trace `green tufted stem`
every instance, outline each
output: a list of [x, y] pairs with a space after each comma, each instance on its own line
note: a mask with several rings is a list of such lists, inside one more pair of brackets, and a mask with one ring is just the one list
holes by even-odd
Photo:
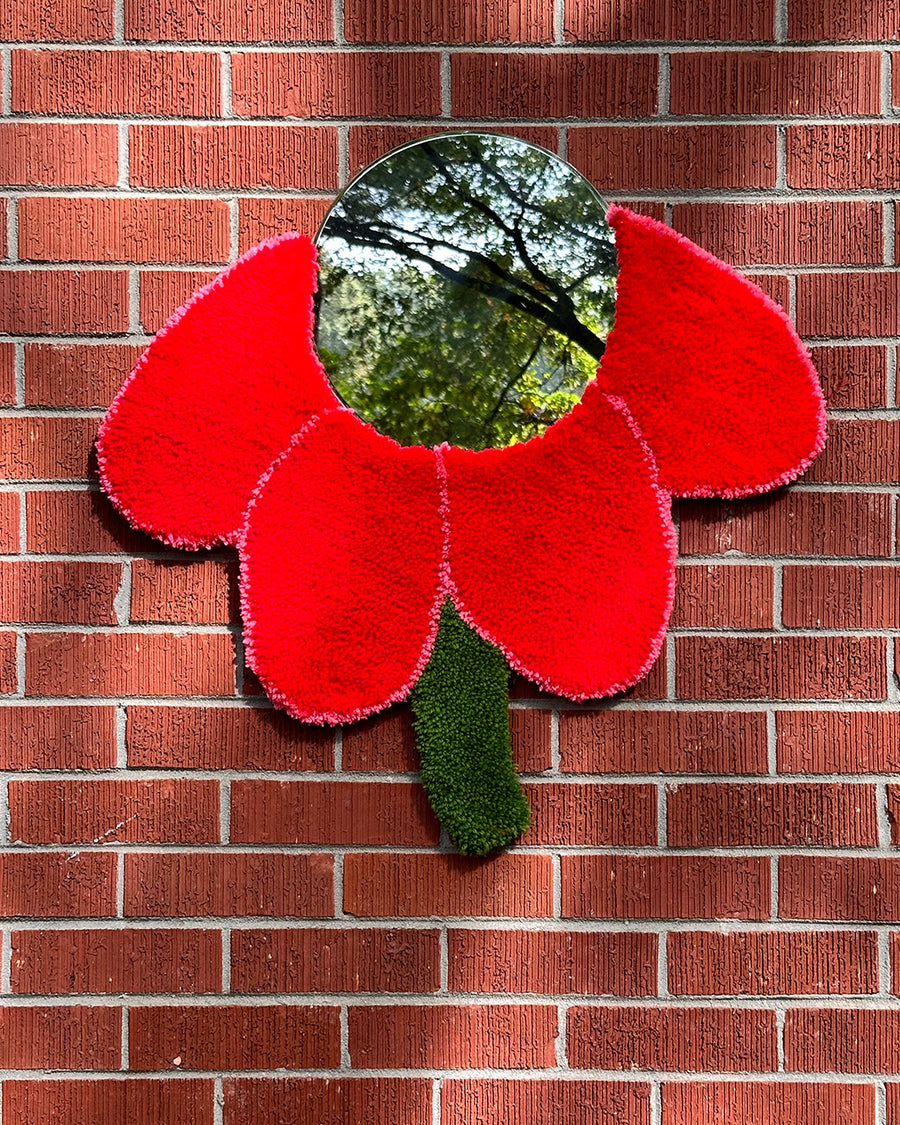
[[448, 600], [442, 608], [439, 629], [432, 655], [410, 698], [424, 784], [434, 811], [462, 854], [480, 856], [514, 842], [530, 824], [530, 810], [511, 758], [508, 710], [509, 667], [500, 651], [477, 635]]

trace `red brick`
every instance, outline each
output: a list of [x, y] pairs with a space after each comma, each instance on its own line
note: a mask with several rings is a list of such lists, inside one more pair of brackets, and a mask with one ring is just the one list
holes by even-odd
[[654, 0], [638, 4], [625, 0], [570, 0], [566, 7], [565, 39], [570, 40], [599, 41], [658, 40], [720, 40], [729, 41], [771, 39], [774, 23], [774, 0], [756, 0], [752, 3], [728, 0], [712, 5], [695, 0], [675, 4], [668, 0]]
[[672, 126], [608, 126], [572, 127], [569, 132], [568, 159], [602, 191], [719, 188], [735, 188], [744, 191], [756, 187], [774, 187], [776, 182], [775, 126], [676, 125]]
[[238, 592], [234, 565], [225, 561], [194, 559], [186, 562], [136, 559], [132, 565], [131, 620], [137, 622], [161, 622], [207, 624], [237, 623], [239, 619]]
[[11, 988], [15, 994], [33, 994], [214, 992], [221, 989], [221, 939], [218, 931], [208, 930], [24, 930], [12, 934]]
[[670, 854], [653, 856], [585, 855], [562, 855], [562, 916], [595, 918], [729, 918], [762, 919], [770, 915], [770, 872], [768, 859], [751, 857], [688, 856]]
[[79, 1006], [59, 1007], [0, 1007], [0, 1065], [5, 1069], [74, 1069], [85, 1070], [118, 1068], [120, 1060], [120, 1042], [121, 1014], [117, 1009], [108, 1007], [91, 1008]]
[[496, 917], [549, 917], [552, 912], [552, 864], [549, 856], [522, 854], [501, 854], [482, 864], [456, 855], [349, 853], [344, 858], [344, 910], [351, 915], [381, 917], [425, 917], [436, 915]]
[[877, 846], [876, 787], [862, 784], [767, 783], [733, 785], [709, 783], [669, 784], [667, 801], [668, 823], [667, 842], [672, 847], [828, 847]]
[[[434, 127], [401, 124], [373, 125], [350, 125], [349, 134], [349, 170], [351, 175], [355, 175], [367, 165], [395, 148], [434, 134]], [[550, 126], [507, 126], [504, 122], [502, 126], [479, 125], [479, 131], [490, 132], [499, 132], [557, 152], [559, 145], [558, 129]]]
[[17, 638], [15, 633], [11, 631], [0, 631], [0, 693], [12, 693], [18, 691], [17, 646]]
[[4, 6], [0, 12], [0, 39], [10, 41], [99, 41], [113, 38], [114, 29], [113, 0], [20, 0], [15, 4]]
[[112, 768], [116, 763], [115, 710], [111, 707], [87, 706], [45, 706], [15, 705], [0, 708], [0, 768], [10, 770], [37, 769], [89, 769]]
[[747, 278], [783, 309], [787, 307], [789, 300], [790, 289], [788, 276], [780, 275], [752, 273], [749, 269], [746, 273]]
[[734, 712], [701, 712], [600, 710], [596, 711], [563, 711], [560, 716], [559, 740], [562, 770], [571, 773], [704, 773], [753, 774], [767, 771], [766, 717], [760, 713]]
[[785, 1065], [787, 1070], [867, 1074], [883, 1072], [896, 1073], [900, 1070], [900, 1011], [831, 1009], [797, 1010], [787, 1011], [785, 1026]]
[[587, 784], [573, 781], [564, 783], [551, 782], [526, 786], [526, 792], [532, 811], [532, 823], [522, 839], [523, 844], [540, 844], [594, 846], [653, 846], [657, 839], [656, 812], [656, 787], [648, 785]]
[[887, 803], [886, 810], [891, 828], [891, 841], [893, 846], [900, 846], [900, 788], [896, 785], [887, 785]]
[[153, 334], [160, 330], [176, 310], [180, 309], [196, 291], [208, 284], [217, 276], [216, 271], [202, 270], [173, 270], [163, 271], [145, 270], [140, 273], [139, 311], [142, 326], [147, 333]]
[[551, 1067], [556, 1065], [557, 1011], [549, 1005], [511, 1005], [467, 1006], [446, 1004], [425, 1007], [411, 1005], [349, 1007], [349, 1049], [353, 1067], [388, 1069], [411, 1067], [522, 1068]]
[[333, 768], [334, 735], [331, 730], [300, 723], [275, 710], [227, 707], [129, 706], [126, 735], [129, 767], [179, 769], [329, 770]]
[[12, 492], [0, 492], [0, 554], [10, 554], [17, 553], [20, 549], [20, 512], [21, 504], [19, 494]]
[[900, 628], [900, 570], [893, 567], [875, 566], [791, 566], [785, 568], [783, 578], [783, 603], [782, 616], [784, 625], [805, 628], [821, 627], [855, 629]]
[[553, 10], [539, 0], [515, 0], [499, 5], [483, 0], [424, 0], [421, 4], [409, 5], [392, 0], [347, 0], [345, 7], [345, 33], [349, 41], [396, 43], [422, 43], [551, 42], [553, 38]]
[[341, 1058], [339, 1012], [335, 1007], [305, 1007], [281, 1005], [185, 1007], [132, 1006], [129, 1011], [129, 1061], [131, 1070], [166, 1070], [174, 1068], [186, 1070], [337, 1067]]
[[437, 930], [338, 929], [308, 929], [236, 930], [232, 933], [231, 960], [231, 988], [233, 992], [267, 993], [348, 992], [435, 992], [440, 986], [439, 934]]
[[440, 55], [436, 52], [269, 53], [255, 52], [234, 55], [233, 67], [234, 111], [238, 117], [302, 117], [431, 116], [441, 113]]
[[224, 1083], [224, 1125], [245, 1125], [254, 1117], [261, 1122], [291, 1121], [314, 1122], [318, 1125], [354, 1125], [358, 1123], [389, 1122], [393, 1125], [432, 1125], [432, 1081], [425, 1078], [225, 1078]]
[[679, 699], [883, 699], [887, 697], [886, 641], [879, 637], [814, 636], [767, 638], [708, 637], [690, 636], [676, 639], [676, 682]]
[[900, 860], [892, 858], [866, 857], [782, 856], [779, 862], [779, 915], [784, 918], [807, 918], [824, 920], [890, 922], [900, 920]]
[[792, 188], [828, 188], [848, 190], [885, 189], [895, 184], [897, 162], [900, 157], [900, 125], [885, 123], [844, 123], [828, 125], [793, 125], [787, 129], [787, 181]]
[[897, 480], [900, 469], [900, 423], [889, 420], [874, 420], [843, 419], [830, 421], [828, 440], [823, 452], [813, 465], [807, 479], [828, 482], [892, 483]]
[[85, 554], [159, 551], [163, 549], [159, 543], [142, 533], [132, 530], [103, 493], [78, 489], [59, 491], [28, 491], [26, 505], [26, 530], [29, 551], [53, 554]]
[[19, 205], [19, 254], [24, 260], [41, 261], [154, 262], [226, 262], [230, 251], [228, 205], [222, 200], [176, 199], [105, 198], [42, 196], [21, 198]]
[[94, 418], [25, 416], [0, 418], [0, 477], [12, 480], [46, 480], [83, 479], [89, 476], [89, 459], [98, 423]]
[[779, 933], [769, 932], [681, 932], [668, 934], [668, 987], [671, 994], [702, 996], [871, 994], [878, 991], [878, 938], [875, 932], [836, 931]]
[[887, 360], [885, 347], [867, 345], [826, 345], [810, 348], [810, 354], [817, 369], [830, 409], [874, 408], [887, 406]]
[[607, 1070], [722, 1071], [773, 1071], [777, 1069], [777, 1031], [774, 1011], [745, 1009], [618, 1007], [576, 1007], [570, 1009], [568, 1015], [567, 1056], [571, 1067]]
[[13, 51], [12, 60], [12, 112], [43, 114], [118, 115], [201, 117], [219, 116], [221, 110], [220, 77], [221, 69], [218, 57], [209, 52], [124, 50], [98, 51], [72, 50], [50, 51]]
[[[100, 271], [20, 269], [0, 271], [0, 332], [15, 334], [95, 334], [123, 332], [128, 328], [128, 308], [127, 275], [121, 271]], [[47, 419], [46, 422], [71, 421], [67, 419]]]
[[311, 237], [315, 235], [333, 200], [317, 198], [243, 198], [239, 200], [239, 246], [241, 254], [264, 239], [289, 231], [298, 231]]
[[140, 345], [118, 344], [35, 344], [25, 345], [25, 400], [27, 404], [41, 406], [104, 407], [108, 405], [144, 350]]
[[873, 1085], [780, 1081], [766, 1082], [665, 1083], [662, 1087], [663, 1125], [747, 1125], [751, 1122], [761, 1125], [797, 1125], [801, 1122], [815, 1122], [819, 1125], [875, 1125], [875, 1090]]
[[[16, 350], [13, 342], [0, 342], [0, 405], [16, 405]], [[5, 255], [5, 233], [0, 233], [3, 243], [0, 249]], [[5, 200], [1, 218], [6, 219]]]
[[773, 571], [766, 566], [682, 565], [677, 568], [676, 591], [671, 623], [674, 627], [693, 628], [748, 628], [752, 629], [773, 628]]
[[279, 917], [329, 917], [334, 913], [332, 857], [324, 855], [264, 853], [169, 853], [162, 854], [132, 854], [125, 857], [125, 916], [130, 917], [264, 916]]
[[[890, 960], [891, 978], [890, 989], [893, 994], [897, 995], [900, 991], [900, 933], [895, 932], [890, 934]], [[900, 1094], [900, 1087], [897, 1087], [897, 1093]], [[900, 1102], [898, 1102], [898, 1109], [900, 1109]]]
[[444, 1080], [441, 1093], [442, 1125], [470, 1125], [474, 1122], [502, 1122], [506, 1125], [593, 1125], [598, 1122], [614, 1121], [622, 1125], [650, 1125], [649, 1086], [639, 1082], [618, 1082], [583, 1079], [566, 1080], [562, 1079], [451, 1079]]
[[36, 843], [214, 843], [219, 841], [219, 785], [217, 781], [175, 779], [129, 780], [117, 779], [90, 780], [14, 781], [9, 782], [10, 835], [13, 842]]
[[50, 633], [29, 635], [26, 648], [26, 687], [29, 695], [109, 695], [234, 695], [233, 638], [227, 634]]
[[861, 711], [833, 712], [795, 711], [778, 711], [776, 715], [778, 770], [784, 773], [887, 773], [900, 772], [900, 714], [893, 712]]
[[96, 918], [116, 915], [116, 857], [111, 854], [89, 853], [43, 853], [35, 852], [15, 853], [0, 854], [0, 915], [13, 918], [76, 917]]
[[712, 253], [737, 265], [781, 264], [800, 265], [820, 264], [879, 264], [883, 262], [883, 207], [878, 203], [818, 200], [792, 203], [697, 203], [675, 204], [672, 226]]
[[891, 504], [887, 493], [804, 492], [786, 491], [773, 497], [730, 504], [723, 502], [682, 502], [677, 506], [680, 517], [680, 548], [682, 554], [724, 554], [730, 550], [746, 554], [789, 554], [796, 555], [882, 557], [891, 555]]
[[829, 52], [742, 51], [735, 52], [676, 53], [671, 56], [670, 79], [670, 112], [679, 115], [820, 115], [835, 116], [881, 114], [880, 84], [881, 55], [873, 51]]
[[338, 187], [337, 129], [328, 126], [235, 124], [231, 125], [135, 125], [130, 128], [130, 172], [132, 185], [143, 187], [187, 187], [221, 189], [256, 188], [325, 189]]
[[620, 700], [661, 700], [667, 698], [667, 675], [668, 663], [666, 647], [664, 645], [662, 650], [646, 676], [633, 687], [615, 698]]
[[509, 720], [512, 757], [519, 771], [526, 773], [538, 773], [552, 768], [552, 716], [549, 710], [544, 709], [515, 707], [509, 710]]
[[891, 53], [891, 70], [892, 80], [891, 101], [893, 106], [900, 104], [900, 52], [896, 51]]
[[55, 1125], [60, 1122], [77, 1122], [81, 1125], [108, 1125], [112, 1122], [127, 1123], [151, 1122], [155, 1125], [213, 1125], [214, 1080], [181, 1079], [177, 1081], [150, 1079], [125, 1079], [96, 1080], [6, 1080], [3, 1085], [4, 1115], [10, 1125]]
[[301, 42], [309, 40], [327, 40], [333, 37], [332, 7], [329, 0], [307, 0], [302, 4], [292, 3], [288, 0], [252, 0], [238, 5], [220, 0], [125, 0], [125, 38], [131, 40], [186, 42]]
[[647, 54], [541, 54], [537, 53], [499, 54], [479, 53], [453, 55], [451, 63], [451, 104], [454, 115], [465, 118], [530, 117], [541, 119], [552, 117], [616, 117], [649, 116], [657, 112], [658, 56]]
[[115, 624], [117, 619], [113, 603], [122, 578], [122, 566], [115, 564], [91, 562], [35, 562], [27, 560], [0, 562], [0, 620], [7, 622], [43, 622], [60, 623]]
[[274, 781], [254, 779], [233, 782], [231, 788], [231, 840], [243, 843], [293, 843], [343, 845], [384, 845], [397, 846], [436, 845], [440, 838], [440, 827], [431, 810], [421, 784], [341, 781]]
[[118, 138], [115, 124], [47, 123], [8, 121], [0, 123], [0, 183], [30, 187], [45, 186], [110, 186], [115, 184], [118, 176]]
[[646, 933], [554, 932], [451, 929], [448, 934], [449, 988], [451, 992], [638, 996], [655, 995], [657, 988], [657, 935]]
[[865, 0], [792, 0], [789, 11], [789, 33], [791, 39], [804, 41], [831, 40], [875, 41], [897, 39], [900, 35], [900, 13], [891, 4], [873, 4]]

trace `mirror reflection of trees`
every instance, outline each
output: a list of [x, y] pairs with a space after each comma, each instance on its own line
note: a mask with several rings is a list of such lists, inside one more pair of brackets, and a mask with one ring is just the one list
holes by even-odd
[[404, 444], [436, 445], [443, 441], [475, 448], [504, 445], [536, 435], [572, 408], [595, 371], [614, 316], [616, 259], [613, 235], [604, 218], [604, 204], [579, 174], [552, 155], [509, 137], [460, 133], [416, 143], [374, 165], [348, 189], [327, 217], [319, 238], [321, 265], [318, 351], [340, 396], [360, 415]]

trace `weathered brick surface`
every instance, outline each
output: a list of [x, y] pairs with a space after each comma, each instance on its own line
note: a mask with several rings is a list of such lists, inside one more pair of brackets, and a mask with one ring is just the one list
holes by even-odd
[[900, 1013], [895, 1010], [849, 1010], [827, 1009], [805, 1010], [788, 1010], [785, 1023], [785, 1063], [787, 1069], [799, 1071], [850, 1073], [897, 1073], [900, 1069], [900, 1047], [897, 1040], [900, 1027]]
[[113, 0], [32, 0], [23, 0], [22, 3], [6, 6], [0, 14], [0, 39], [16, 41], [39, 41], [59, 42], [70, 40], [100, 41], [112, 38], [114, 26]]
[[410, 6], [394, 0], [349, 0], [344, 10], [346, 35], [352, 41], [387, 43], [406, 42], [416, 43], [441, 42], [550, 42], [553, 36], [552, 10], [538, 0], [517, 0], [501, 5], [482, 0], [472, 3], [461, 0], [424, 0], [421, 4]]
[[349, 1012], [349, 1052], [354, 1065], [363, 1068], [449, 1067], [523, 1069], [551, 1067], [556, 1064], [557, 1011], [549, 1005], [471, 1005], [395, 1006], [391, 1007], [351, 1006]]
[[846, 712], [778, 711], [776, 715], [778, 770], [784, 773], [809, 773], [830, 774], [853, 773], [900, 773], [900, 715], [893, 711], [850, 711]]
[[83, 186], [100, 187], [114, 184], [117, 178], [118, 164], [116, 126], [111, 124], [0, 121], [0, 183], [30, 187]]
[[900, 921], [900, 864], [896, 858], [868, 857], [789, 856], [783, 856], [779, 863], [779, 915], [786, 918], [873, 922]]
[[751, 857], [684, 856], [674, 854], [658, 856], [624, 856], [584, 855], [562, 856], [562, 917], [609, 918], [768, 918], [770, 911], [769, 893], [770, 873], [768, 859]]
[[479, 53], [454, 55], [452, 66], [451, 103], [453, 112], [460, 117], [488, 118], [507, 117], [641, 117], [653, 114], [656, 110], [657, 58], [652, 55], [626, 54], [502, 54]]
[[842, 931], [830, 932], [681, 932], [668, 934], [667, 976], [669, 992], [686, 996], [791, 995], [850, 995], [875, 993], [878, 987], [878, 939], [873, 931]]
[[274, 1069], [287, 1066], [298, 1068], [336, 1066], [340, 1058], [339, 1010], [334, 1007], [307, 1007], [265, 1004], [252, 1007], [244, 1006], [137, 1006], [131, 1008], [129, 1020], [129, 1052], [131, 1069], [138, 1070]]
[[557, 932], [452, 929], [449, 934], [449, 970], [448, 987], [453, 991], [479, 993], [518, 993], [637, 996], [652, 995], [656, 993], [657, 939], [655, 934], [632, 932], [623, 933]]
[[70, 1007], [40, 1006], [0, 1008], [0, 1064], [6, 1070], [109, 1070], [119, 1064], [121, 1017], [119, 1011], [111, 1007]]
[[88, 271], [36, 269], [10, 270], [0, 270], [0, 332], [15, 334], [40, 334], [85, 335], [124, 332], [128, 326], [127, 276], [123, 271], [93, 270]]
[[569, 1010], [567, 1054], [570, 1064], [579, 1068], [679, 1071], [771, 1071], [777, 1068], [777, 1033], [774, 1011], [745, 1009], [682, 1008], [575, 1007]]
[[45, 50], [37, 51], [15, 51], [12, 57], [12, 107], [15, 112], [42, 114], [65, 114], [216, 117], [221, 111], [220, 69], [216, 56], [210, 53], [190, 52]]
[[900, 627], [900, 570], [892, 567], [826, 566], [789, 566], [784, 569], [782, 616], [784, 625], [803, 628], [879, 629]]
[[282, 917], [327, 917], [333, 915], [333, 859], [326, 855], [285, 855], [274, 853], [169, 853], [128, 855], [125, 864], [125, 915], [129, 917], [265, 916]]
[[22, 930], [11, 934], [12, 957], [11, 986], [14, 993], [44, 995], [78, 993], [193, 993], [216, 992], [221, 988], [221, 941], [216, 931], [165, 929], [119, 930]]
[[810, 348], [810, 352], [830, 407], [837, 409], [870, 408], [887, 406], [886, 375], [887, 371], [886, 352], [883, 347], [862, 345], [821, 345]]
[[759, 784], [673, 783], [667, 786], [668, 844], [677, 847], [804, 847], [875, 846], [878, 842], [875, 787], [871, 785], [795, 783]]
[[25, 399], [28, 406], [103, 407], [108, 405], [136, 363], [143, 349], [139, 345], [119, 344], [26, 344], [24, 356]]
[[92, 852], [6, 852], [0, 853], [0, 916], [15, 918], [95, 918], [115, 915], [117, 877], [115, 855]]
[[267, 238], [290, 231], [297, 231], [311, 237], [315, 235], [331, 203], [331, 199], [311, 198], [250, 198], [239, 199], [239, 244], [241, 253]]
[[436, 991], [440, 984], [440, 960], [439, 933], [434, 929], [391, 929], [363, 929], [235, 930], [231, 943], [231, 986], [233, 991], [253, 993], [286, 992], [308, 993], [323, 992], [401, 992], [424, 993]]
[[848, 116], [880, 113], [881, 58], [877, 52], [824, 52], [743, 51], [739, 52], [680, 52], [672, 56], [670, 76], [670, 111], [682, 115], [785, 115]]
[[505, 1121], [512, 1125], [525, 1125], [538, 1121], [546, 1125], [590, 1125], [607, 1117], [623, 1125], [650, 1125], [649, 1086], [635, 1081], [619, 1082], [584, 1079], [567, 1080], [549, 1079], [451, 1079], [442, 1084], [442, 1125], [467, 1125], [475, 1121]]
[[715, 713], [670, 711], [632, 712], [624, 711], [564, 712], [559, 719], [559, 741], [562, 770], [575, 773], [757, 773], [766, 771], [766, 728], [764, 715], [744, 712], [719, 712]]
[[94, 562], [56, 562], [0, 561], [0, 619], [4, 622], [39, 622], [98, 625], [115, 624], [117, 620], [114, 603], [122, 578], [122, 566], [117, 564]]
[[[900, 125], [883, 123], [839, 123], [835, 124], [798, 124], [789, 126], [787, 132], [787, 180], [792, 189], [833, 188], [842, 190], [887, 189], [893, 182], [900, 142]], [[836, 331], [835, 335], [850, 335]]]
[[125, 33], [127, 39], [154, 41], [248, 42], [263, 41], [289, 42], [330, 39], [333, 35], [332, 6], [325, 0], [314, 0], [298, 5], [282, 0], [251, 0], [239, 6], [224, 0], [203, 0], [186, 4], [183, 0], [125, 0]]
[[156, 1079], [49, 1080], [45, 1079], [18, 1080], [4, 1082], [4, 1116], [14, 1125], [49, 1125], [63, 1121], [77, 1121], [84, 1125], [107, 1125], [111, 1120], [136, 1123], [153, 1121], [155, 1125], [178, 1125], [188, 1120], [194, 1125], [213, 1125], [215, 1087], [212, 1079], [181, 1079], [175, 1082]]
[[824, 1125], [837, 1125], [851, 1121], [856, 1125], [875, 1125], [875, 1089], [873, 1085], [818, 1082], [764, 1082], [666, 1083], [662, 1087], [663, 1125], [742, 1125], [750, 1121], [776, 1125], [794, 1125], [801, 1122], [817, 1121]]
[[671, 622], [674, 627], [705, 628], [765, 629], [773, 626], [774, 581], [771, 568], [764, 566], [681, 565], [677, 568], [675, 599]]
[[236, 568], [224, 562], [208, 560], [197, 560], [189, 562], [149, 560], [134, 561], [131, 570], [131, 620], [136, 622], [214, 624], [237, 623], [239, 619], [238, 592]]
[[240, 117], [300, 117], [425, 116], [440, 113], [440, 58], [436, 52], [358, 52], [343, 54], [254, 52], [235, 55], [233, 66], [234, 109]]
[[391, 1121], [393, 1125], [430, 1125], [432, 1118], [432, 1082], [425, 1078], [287, 1078], [227, 1078], [224, 1082], [224, 1125], [244, 1125], [255, 1117], [259, 1121], [291, 1120], [316, 1122], [320, 1125], [348, 1125], [352, 1122]]
[[0, 709], [0, 769], [85, 769], [114, 767], [116, 761], [116, 742], [115, 713], [113, 706], [49, 706], [18, 704]]
[[53, 554], [120, 554], [124, 552], [157, 552], [162, 549], [158, 542], [130, 528], [122, 516], [118, 514], [101, 492], [84, 490], [46, 491], [39, 489], [29, 489], [26, 494], [26, 530], [28, 549], [34, 552]]

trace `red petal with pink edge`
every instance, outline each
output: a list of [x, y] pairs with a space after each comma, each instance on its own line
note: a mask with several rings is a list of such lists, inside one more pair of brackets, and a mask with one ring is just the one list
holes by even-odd
[[241, 543], [242, 599], [248, 660], [274, 702], [297, 718], [312, 722], [339, 723], [359, 719], [406, 697], [427, 662], [436, 635], [439, 613], [444, 597], [441, 493], [435, 452], [418, 447], [402, 448], [341, 408], [310, 422], [265, 476], [251, 505]]
[[598, 377], [605, 391], [623, 398], [655, 456], [661, 484], [677, 495], [736, 497], [766, 491], [799, 476], [822, 448], [826, 436], [823, 394], [809, 356], [783, 311], [760, 290], [732, 268], [657, 221], [612, 206], [608, 216], [615, 229], [619, 261], [616, 317]]
[[450, 578], [459, 612], [483, 637], [501, 647], [512, 667], [548, 690], [578, 700], [608, 695], [629, 687], [649, 670], [661, 647], [672, 604], [676, 547], [668, 495], [657, 489], [652, 458], [642, 444], [623, 405], [606, 398], [593, 384], [573, 412], [542, 435], [521, 445], [478, 452], [454, 448], [440, 450], [447, 472]]
[[132, 524], [173, 545], [192, 548], [237, 540], [246, 507], [260, 476], [310, 416], [338, 404], [312, 345], [312, 298], [316, 282], [315, 248], [307, 238], [289, 233], [256, 246], [176, 312], [154, 340], [112, 404], [99, 432], [98, 453], [102, 485]]

